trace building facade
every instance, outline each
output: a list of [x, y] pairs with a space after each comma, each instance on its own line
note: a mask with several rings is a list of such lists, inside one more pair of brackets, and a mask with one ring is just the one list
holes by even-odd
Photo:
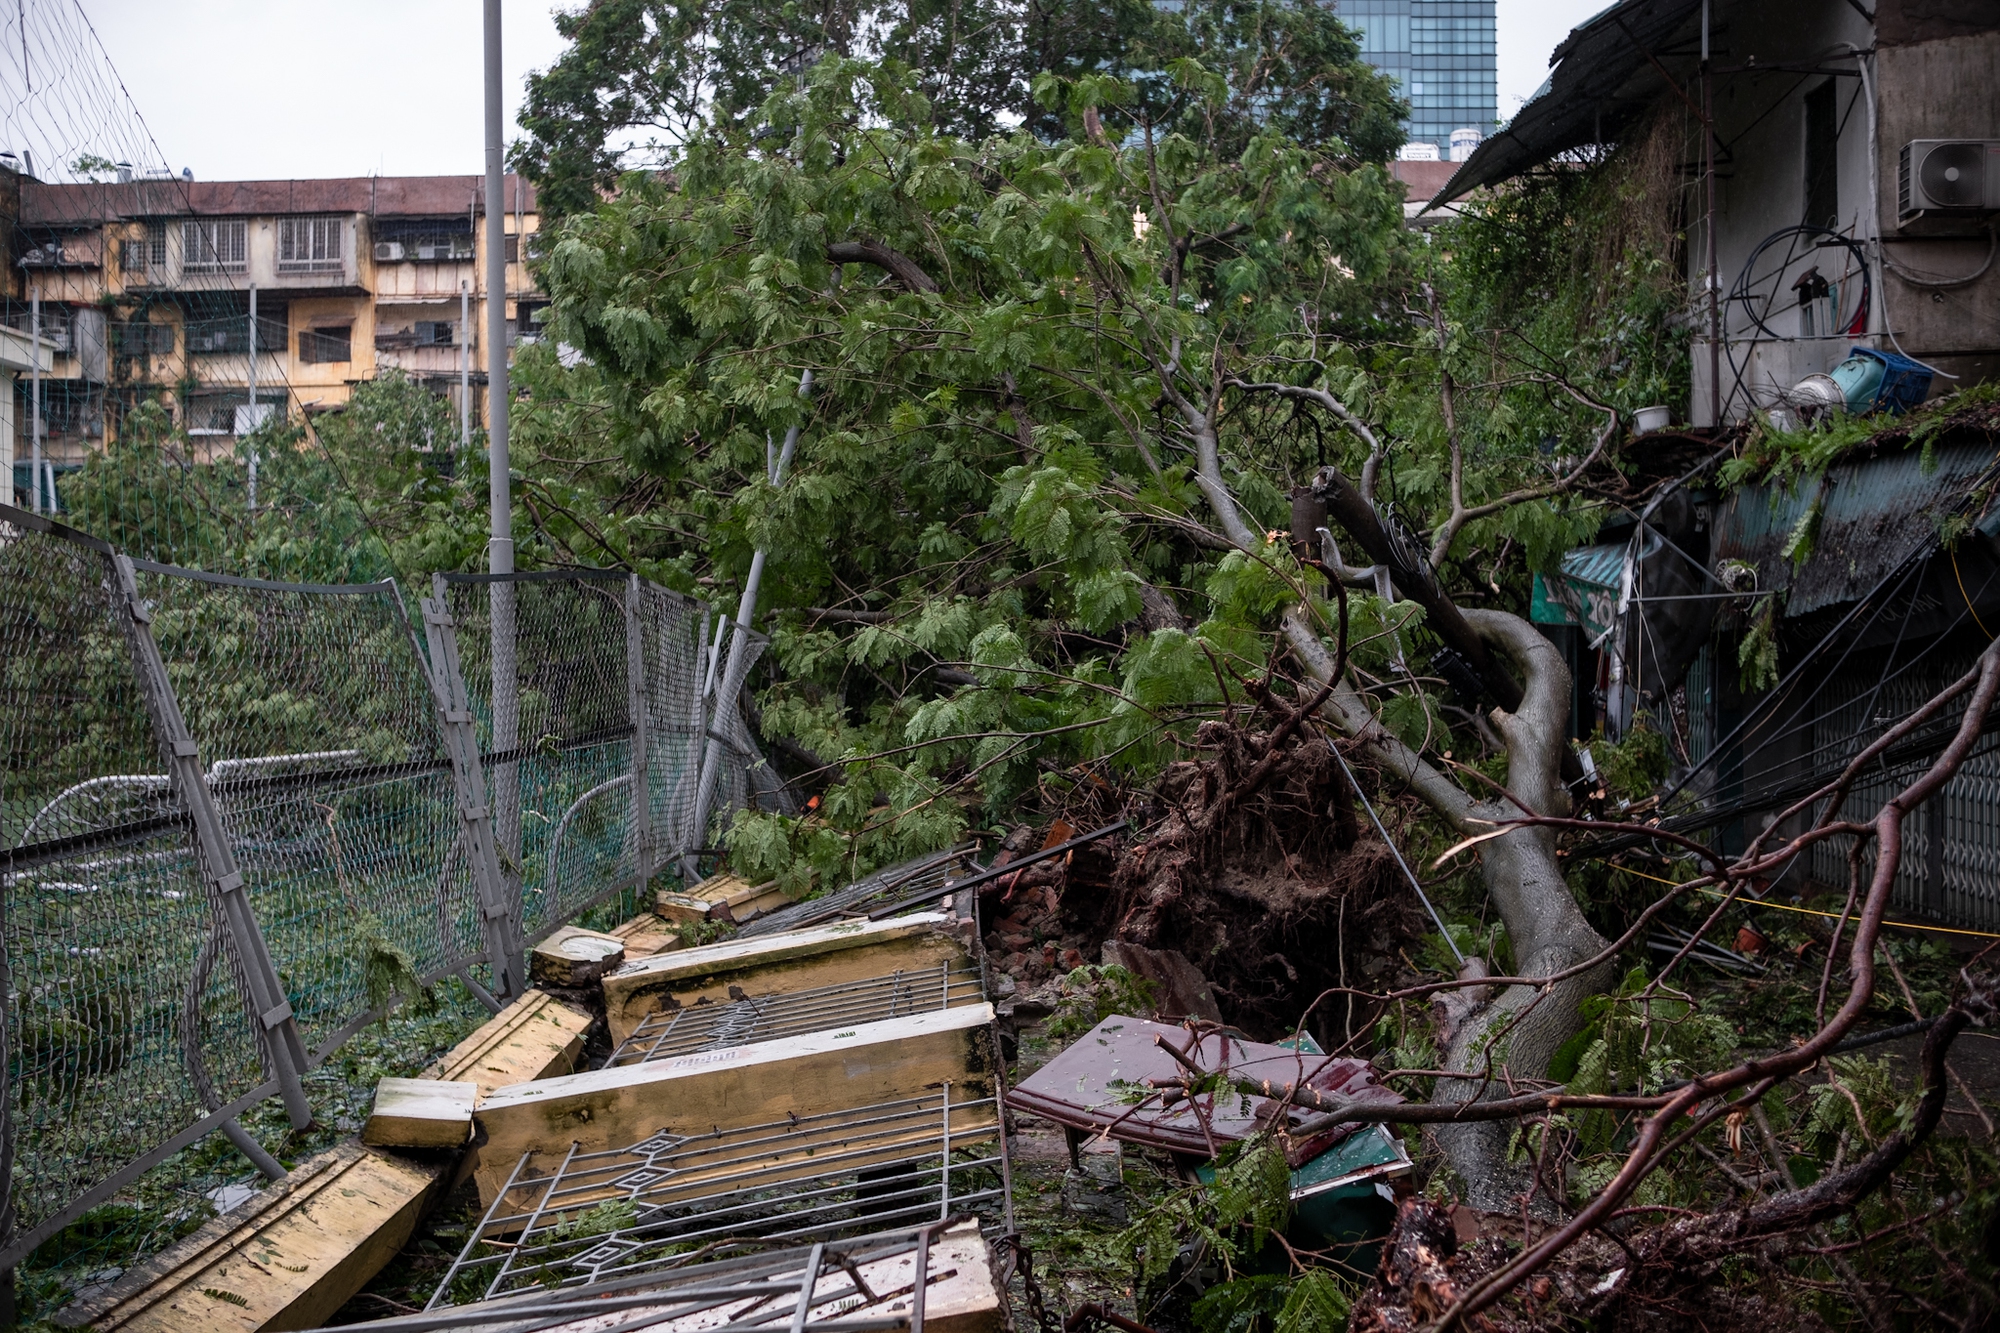
[[1363, 59], [1398, 81], [1400, 92], [1412, 105], [1407, 130], [1411, 143], [1434, 146], [1441, 158], [1449, 157], [1453, 132], [1471, 128], [1483, 136], [1491, 132], [1497, 121], [1496, 0], [1338, 0], [1337, 12], [1344, 23], [1360, 33]]
[[[198, 446], [218, 453], [275, 411], [289, 417], [338, 409], [358, 384], [396, 369], [458, 403], [469, 381], [472, 420], [479, 422], [487, 364], [483, 180], [478, 176], [215, 182], [167, 177], [56, 185], [18, 175], [0, 184], [10, 212], [4, 325], [25, 334], [36, 296], [50, 364], [42, 383], [43, 455], [60, 474], [116, 436], [126, 415], [143, 402], [159, 402]], [[505, 179], [506, 312], [511, 342], [534, 335], [542, 300], [523, 260], [540, 226], [532, 186], [512, 175]], [[28, 376], [17, 378], [12, 438], [17, 496], [29, 493], [25, 472], [32, 447]]]

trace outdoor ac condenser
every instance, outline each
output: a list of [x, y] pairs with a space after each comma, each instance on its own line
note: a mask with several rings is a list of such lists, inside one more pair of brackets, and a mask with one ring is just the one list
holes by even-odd
[[400, 262], [406, 257], [404, 247], [400, 242], [392, 241], [377, 241], [374, 246], [374, 258], [376, 262]]
[[1945, 216], [1964, 217], [2000, 212], [2000, 139], [1982, 140], [1916, 139], [1904, 144], [1899, 159], [1899, 220], [1904, 222], [1923, 217]]

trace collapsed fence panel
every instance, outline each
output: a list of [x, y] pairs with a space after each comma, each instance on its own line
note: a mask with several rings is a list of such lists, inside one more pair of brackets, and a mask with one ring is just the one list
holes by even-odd
[[0, 995], [6, 1006], [0, 1100], [0, 1184], [12, 1184], [0, 1246], [0, 1270], [162, 1158], [215, 1129], [276, 1088], [237, 943], [203, 871], [187, 806], [174, 784], [134, 668], [134, 629], [123, 612], [111, 552], [100, 544], [11, 509], [0, 515], [0, 726], [8, 760], [0, 777], [0, 839], [8, 850], [0, 885]]
[[[427, 652], [394, 584], [294, 585], [220, 576], [128, 559], [98, 540], [0, 505], [0, 734], [8, 754], [0, 785], [0, 1214], [0, 1272], [183, 1149], [220, 1130], [268, 1176], [284, 1172], [233, 1118], [278, 1093], [296, 1126], [311, 1117], [300, 1077], [393, 1001], [438, 978], [497, 958], [672, 862], [685, 841], [704, 744], [719, 731], [730, 743], [717, 811], [775, 785], [736, 706], [718, 710], [703, 683], [703, 607], [625, 574], [526, 575], [499, 581], [457, 577], [426, 612]], [[493, 624], [502, 626], [505, 707], [495, 712]], [[495, 855], [496, 828], [511, 817], [514, 841]], [[453, 627], [445, 601], [470, 623]]]
[[393, 584], [313, 586], [264, 583], [134, 562], [140, 596], [150, 605], [156, 639], [262, 929], [285, 982], [298, 1027], [315, 1063], [402, 992], [483, 958], [482, 922], [470, 864], [460, 839], [461, 817], [429, 682], [404, 608]]

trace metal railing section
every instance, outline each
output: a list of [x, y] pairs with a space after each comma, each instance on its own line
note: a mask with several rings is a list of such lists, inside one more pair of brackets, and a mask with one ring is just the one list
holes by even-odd
[[701, 1051], [724, 1049], [984, 1001], [985, 995], [980, 966], [968, 960], [941, 959], [935, 968], [892, 973], [794, 992], [752, 996], [733, 990], [731, 1000], [683, 1005], [647, 1015], [613, 1053], [608, 1065], [637, 1064]]
[[981, 1215], [989, 1229], [1010, 1228], [1008, 1170], [997, 1102], [992, 1098], [956, 1100], [948, 1083], [933, 1093], [839, 1112], [726, 1130], [682, 1134], [668, 1128], [622, 1150], [595, 1153], [525, 1154], [442, 1280], [427, 1309], [498, 1299], [529, 1291], [554, 1292], [667, 1274], [687, 1265], [781, 1242], [824, 1241], [970, 1213]]

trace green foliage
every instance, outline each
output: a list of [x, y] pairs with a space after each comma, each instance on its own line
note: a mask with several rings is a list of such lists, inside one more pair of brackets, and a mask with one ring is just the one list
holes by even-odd
[[1080, 1036], [1114, 1014], [1145, 1016], [1152, 1011], [1156, 999], [1154, 983], [1117, 964], [1078, 966], [1061, 979], [1054, 1013], [1045, 1021], [1044, 1030], [1052, 1040], [1066, 1042]]
[[[1645, 1093], [1712, 1067], [1737, 1047], [1735, 1028], [1720, 1016], [1703, 1011], [1685, 998], [1650, 991], [1644, 966], [1634, 966], [1609, 995], [1587, 997], [1580, 1005], [1588, 1041], [1574, 1041], [1560, 1061], [1572, 1069], [1567, 1089], [1576, 1094]], [[1570, 1117], [1582, 1151], [1587, 1157], [1610, 1152], [1619, 1123], [1611, 1112], [1587, 1109]]]
[[1592, 757], [1610, 796], [1632, 802], [1649, 797], [1671, 772], [1671, 758], [1664, 735], [1641, 716], [1617, 743], [1605, 739], [1601, 729], [1592, 736], [1590, 743]]
[[354, 923], [354, 931], [361, 955], [363, 985], [369, 1009], [386, 1011], [391, 1003], [400, 1000], [421, 1014], [435, 1011], [437, 1001], [430, 989], [422, 985], [409, 951], [392, 938], [378, 917], [369, 912], [359, 911]]
[[1166, 1274], [1184, 1242], [1191, 1242], [1215, 1259], [1232, 1279], [1238, 1263], [1260, 1250], [1271, 1232], [1282, 1230], [1290, 1216], [1290, 1170], [1281, 1149], [1265, 1137], [1242, 1143], [1218, 1162], [1212, 1185], [1192, 1187], [1163, 1197], [1123, 1234], [1122, 1240], [1138, 1257], [1142, 1282], [1153, 1283]]
[[1746, 693], [1766, 690], [1775, 685], [1779, 679], [1777, 628], [1778, 605], [1776, 596], [1765, 596], [1757, 613], [1751, 619], [1738, 648], [1738, 659], [1741, 689]]

